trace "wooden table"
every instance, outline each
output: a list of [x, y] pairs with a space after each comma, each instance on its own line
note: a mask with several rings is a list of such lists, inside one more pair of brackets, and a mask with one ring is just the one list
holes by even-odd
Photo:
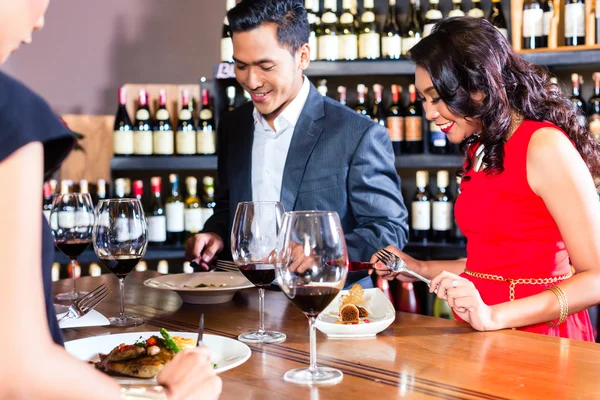
[[[318, 332], [317, 337], [318, 359], [319, 365], [335, 367], [343, 371], [345, 379], [337, 385], [311, 388], [284, 382], [283, 375], [289, 369], [308, 366], [309, 359], [308, 323], [306, 317], [280, 292], [266, 292], [266, 327], [287, 333], [287, 342], [275, 345], [250, 345], [253, 356], [244, 364], [221, 375], [224, 383], [222, 399], [341, 399], [388, 399], [392, 398], [431, 399], [600, 399], [600, 347], [595, 344], [556, 338], [510, 330], [484, 333], [475, 332], [467, 325], [445, 320], [398, 312], [393, 325], [373, 339], [353, 340], [333, 340]], [[258, 291], [251, 289], [237, 293], [232, 302], [218, 305], [191, 305], [183, 303], [177, 294], [143, 287], [142, 280], [155, 276], [156, 272], [134, 272], [126, 280], [126, 312], [145, 318], [146, 324], [128, 329], [105, 327], [82, 328], [62, 330], [66, 341], [100, 334], [158, 330], [161, 326], [172, 331], [196, 332], [199, 313], [205, 313], [206, 332], [235, 339], [241, 332], [256, 329], [258, 322]], [[97, 309], [109, 317], [118, 313], [118, 287], [116, 278], [109, 274], [96, 278], [86, 277], [78, 280], [78, 289], [91, 290], [102, 282], [108, 282], [114, 292]], [[71, 290], [71, 280], [54, 283], [55, 293]]]

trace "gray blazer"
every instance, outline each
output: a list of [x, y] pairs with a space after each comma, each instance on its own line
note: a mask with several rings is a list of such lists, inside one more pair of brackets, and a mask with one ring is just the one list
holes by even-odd
[[[349, 256], [352, 261], [367, 261], [381, 247], [392, 245], [402, 249], [408, 240], [407, 212], [400, 190], [400, 180], [395, 169], [395, 159], [387, 130], [335, 101], [318, 93], [312, 83], [310, 93], [295, 128], [285, 164], [280, 198], [286, 211], [299, 210], [323, 210], [336, 211], [339, 215], [345, 235]], [[218, 131], [219, 156], [215, 214], [206, 222], [203, 232], [215, 232], [223, 238], [226, 251], [230, 246], [230, 233], [235, 212], [238, 202], [252, 200], [251, 180], [252, 150], [254, 132], [253, 107], [251, 102], [222, 117]]]

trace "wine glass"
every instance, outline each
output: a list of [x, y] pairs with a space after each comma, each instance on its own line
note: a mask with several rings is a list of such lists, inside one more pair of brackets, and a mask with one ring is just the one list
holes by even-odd
[[135, 267], [145, 254], [148, 242], [146, 221], [141, 203], [136, 199], [112, 199], [100, 201], [96, 209], [96, 223], [93, 230], [93, 245], [97, 256], [100, 260], [119, 280], [120, 294], [120, 316], [109, 318], [111, 325], [122, 327], [141, 325], [145, 321], [141, 318], [125, 315], [124, 308], [124, 282], [126, 277]]
[[284, 377], [285, 381], [301, 384], [334, 384], [342, 381], [343, 373], [336, 369], [316, 366], [316, 318], [334, 299], [343, 288], [348, 270], [348, 257], [345, 241], [338, 214], [334, 212], [324, 211], [298, 211], [285, 213], [279, 238], [275, 265], [277, 281], [284, 292], [290, 299], [309, 319], [310, 341], [310, 366], [306, 369], [296, 369], [288, 371]]
[[81, 255], [91, 242], [92, 236], [92, 230], [94, 223], [94, 210], [91, 198], [88, 193], [70, 193], [58, 195], [54, 202], [50, 215], [50, 223], [56, 247], [66, 256], [70, 259], [73, 283], [73, 288], [70, 292], [58, 294], [55, 298], [60, 301], [72, 301], [77, 299], [85, 293], [76, 291], [76, 259]]
[[277, 244], [277, 238], [281, 224], [284, 211], [283, 205], [279, 202], [243, 202], [238, 204], [235, 215], [231, 235], [231, 249], [233, 260], [245, 277], [259, 289], [259, 330], [242, 334], [238, 338], [241, 342], [254, 343], [279, 343], [285, 341], [286, 337], [285, 333], [264, 330], [264, 296], [265, 290], [275, 279], [275, 251]]

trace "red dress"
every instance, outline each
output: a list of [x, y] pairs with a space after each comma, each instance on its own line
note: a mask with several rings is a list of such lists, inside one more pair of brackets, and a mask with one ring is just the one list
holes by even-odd
[[[504, 171], [497, 175], [486, 175], [485, 171], [475, 172], [472, 168], [464, 175], [471, 178], [462, 180], [461, 191], [455, 206], [455, 214], [458, 225], [468, 240], [466, 268], [471, 272], [490, 274], [512, 279], [525, 278], [547, 278], [565, 275], [571, 270], [568, 253], [558, 228], [542, 199], [532, 191], [527, 180], [526, 163], [528, 146], [534, 131], [544, 127], [559, 128], [548, 122], [524, 121], [505, 144]], [[558, 327], [551, 327], [545, 323], [518, 328], [520, 330], [593, 342], [593, 330], [587, 310], [568, 316], [567, 320]], [[477, 278], [464, 273], [460, 275], [473, 282], [485, 303], [491, 305], [510, 301], [510, 282]], [[516, 284], [515, 289], [515, 300], [540, 293], [553, 284]]]

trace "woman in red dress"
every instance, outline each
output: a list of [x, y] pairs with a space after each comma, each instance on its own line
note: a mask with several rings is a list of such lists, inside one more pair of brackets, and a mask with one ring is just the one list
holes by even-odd
[[[419, 261], [392, 247], [388, 248], [406, 261], [408, 267], [432, 279], [430, 290], [449, 303], [456, 316], [482, 331], [512, 328], [554, 336], [593, 341], [593, 331], [586, 309], [600, 302], [600, 207], [594, 181], [600, 174], [599, 146], [579, 122], [571, 103], [551, 81], [546, 70], [521, 59], [497, 30], [485, 20], [470, 18], [452, 18], [439, 23], [432, 34], [410, 50], [410, 57], [416, 64], [416, 87], [422, 98], [427, 119], [435, 122], [453, 143], [461, 143], [465, 156], [461, 193], [456, 201], [455, 213], [460, 229], [468, 239], [466, 259], [449, 261]], [[378, 273], [388, 279], [413, 280], [404, 275], [390, 274], [381, 264]]]

